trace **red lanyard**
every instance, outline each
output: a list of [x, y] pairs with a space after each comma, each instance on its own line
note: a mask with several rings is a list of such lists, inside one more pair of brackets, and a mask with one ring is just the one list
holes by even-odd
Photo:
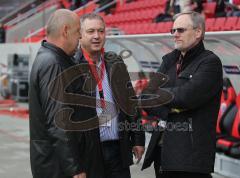
[[83, 54], [85, 58], [88, 62], [90, 67], [90, 70], [97, 84], [99, 92], [101, 103], [101, 107], [104, 108], [105, 108], [105, 102], [104, 98], [102, 82], [104, 78], [105, 67], [104, 60], [103, 55], [104, 57], [104, 49], [101, 50], [102, 61], [100, 70], [100, 76], [99, 76], [96, 68], [94, 64], [92, 59], [91, 59], [89, 55], [86, 51], [82, 49]]

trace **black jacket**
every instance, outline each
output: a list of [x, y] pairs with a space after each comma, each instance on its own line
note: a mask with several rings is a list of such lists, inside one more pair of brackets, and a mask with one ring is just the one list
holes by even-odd
[[5, 43], [6, 33], [5, 28], [4, 27], [0, 27], [0, 43]]
[[[47, 42], [43, 41], [32, 67], [30, 78], [29, 104], [30, 116], [30, 156], [32, 172], [34, 178], [41, 178], [45, 177], [52, 178], [64, 178], [71, 177], [84, 170], [83, 165], [80, 164], [79, 157], [74, 150], [76, 142], [68, 135], [69, 133], [56, 126], [54, 118], [58, 111], [66, 106], [62, 103], [52, 100], [48, 90], [49, 86], [55, 77], [68, 68], [75, 65], [72, 59], [62, 50], [54, 45]], [[68, 88], [74, 92], [74, 87], [72, 86]]]
[[[163, 87], [174, 94], [174, 98], [167, 106], [159, 108], [163, 115], [167, 115], [167, 127], [162, 136], [161, 155], [154, 155], [154, 151], [157, 146], [162, 132], [154, 132], [151, 138], [143, 166], [143, 169], [151, 165], [151, 164], [155, 157], [161, 161], [162, 170], [171, 171], [180, 171], [206, 173], [213, 172], [215, 156], [215, 141], [216, 123], [220, 102], [220, 98], [222, 87], [222, 67], [220, 59], [213, 53], [205, 49], [203, 44], [201, 41], [199, 44], [187, 52], [183, 59], [182, 69], [178, 76], [176, 74], [176, 63], [180, 55], [180, 51], [176, 50], [164, 56], [159, 72], [163, 73], [169, 76], [169, 82]], [[157, 87], [158, 83], [150, 83], [151, 88]], [[154, 89], [150, 92], [154, 93]], [[179, 112], [175, 112], [177, 108]]]

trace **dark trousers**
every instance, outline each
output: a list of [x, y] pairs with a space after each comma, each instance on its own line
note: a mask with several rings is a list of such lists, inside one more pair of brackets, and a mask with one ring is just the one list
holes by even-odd
[[121, 156], [120, 147], [119, 141], [109, 141], [105, 142], [102, 142], [102, 146], [104, 161], [104, 166], [106, 178], [131, 178], [130, 173], [129, 167], [123, 167], [122, 160]]
[[172, 171], [164, 171], [160, 173], [156, 173], [156, 178], [212, 178], [211, 174], [195, 173], [188, 172]]
[[[156, 178], [212, 178], [211, 174], [196, 173], [191, 172], [177, 171], [160, 171], [160, 162], [161, 158], [159, 157], [155, 157], [154, 164], [154, 166]], [[160, 157], [161, 153], [161, 149], [157, 147], [155, 150], [155, 155], [159, 155]]]

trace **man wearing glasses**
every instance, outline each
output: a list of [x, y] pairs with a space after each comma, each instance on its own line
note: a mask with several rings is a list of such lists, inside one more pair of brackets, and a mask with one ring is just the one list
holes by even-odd
[[[171, 32], [173, 36], [175, 46], [175, 50], [164, 56], [159, 71], [169, 76], [169, 81], [163, 88], [169, 91], [174, 95], [174, 99], [167, 105], [160, 107], [146, 110], [148, 114], [157, 116], [163, 119], [164, 122], [160, 121], [158, 125], [160, 129], [153, 133], [144, 161], [143, 169], [149, 167], [153, 161], [157, 178], [209, 178], [214, 170], [215, 150], [215, 131], [222, 87], [222, 65], [220, 59], [212, 52], [205, 49], [203, 42], [205, 30], [205, 24], [204, 19], [198, 12], [186, 12], [174, 15], [174, 23]], [[152, 82], [150, 81], [149, 88], [144, 92], [158, 94], [159, 85], [156, 81]], [[159, 130], [165, 130], [162, 132]]]

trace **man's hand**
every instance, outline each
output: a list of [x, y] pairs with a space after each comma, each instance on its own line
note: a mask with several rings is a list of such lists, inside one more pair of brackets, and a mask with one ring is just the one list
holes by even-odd
[[80, 173], [80, 174], [73, 176], [73, 178], [86, 178], [86, 173]]
[[136, 160], [137, 158], [137, 163], [139, 163], [145, 150], [144, 146], [134, 146], [133, 148], [133, 152], [135, 156]]

